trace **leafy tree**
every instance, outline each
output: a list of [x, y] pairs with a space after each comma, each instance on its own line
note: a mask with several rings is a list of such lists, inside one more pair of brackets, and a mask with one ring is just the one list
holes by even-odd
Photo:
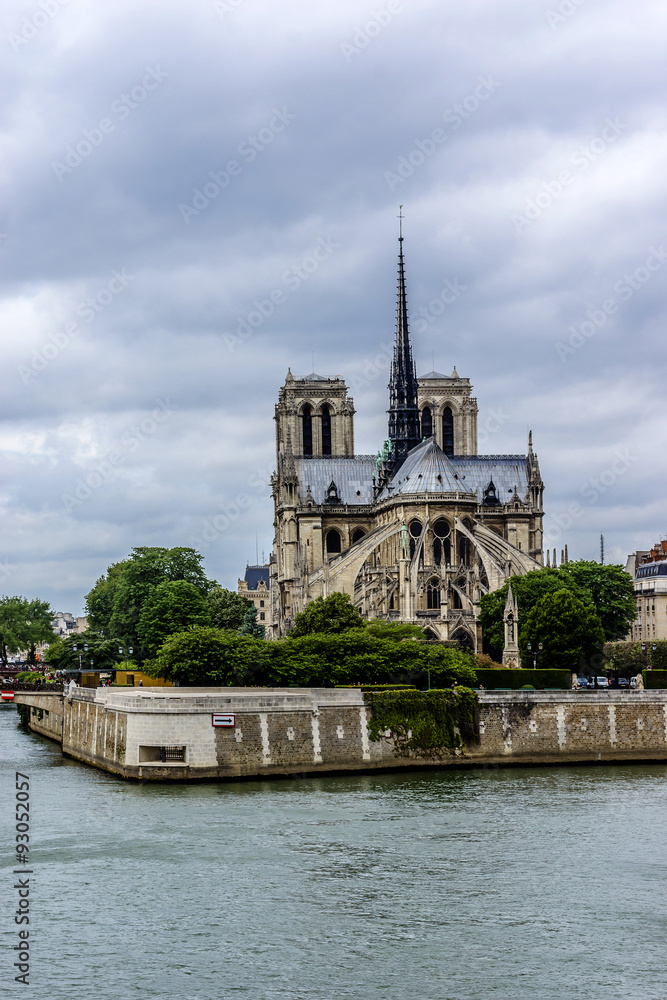
[[294, 624], [289, 633], [289, 638], [293, 639], [312, 634], [339, 634], [352, 629], [360, 629], [365, 627], [364, 620], [356, 609], [352, 606], [350, 596], [346, 594], [337, 592], [326, 598], [319, 597], [313, 601], [301, 612], [295, 616]]
[[480, 603], [480, 617], [484, 639], [484, 652], [491, 654], [496, 660], [501, 660], [504, 641], [503, 617], [509, 582], [519, 607], [519, 636], [521, 634], [528, 615], [537, 602], [544, 595], [565, 588], [586, 604], [594, 603], [603, 626], [606, 641], [626, 636], [635, 617], [632, 580], [619, 565], [605, 565], [582, 560], [569, 563], [557, 568], [546, 568], [532, 571], [523, 576], [515, 576], [499, 590], [482, 596]]
[[168, 636], [186, 630], [190, 625], [211, 626], [211, 618], [206, 599], [194, 585], [184, 580], [166, 580], [154, 587], [144, 601], [137, 624], [137, 635], [144, 655], [153, 656]]
[[254, 606], [250, 600], [235, 592], [216, 585], [209, 592], [207, 599], [212, 625], [219, 629], [240, 629], [243, 624], [245, 615], [249, 608]]
[[145, 665], [145, 669], [154, 677], [161, 677], [187, 685], [246, 685], [256, 676], [262, 674], [268, 657], [267, 650], [270, 644], [231, 630], [220, 630], [203, 626], [193, 626], [186, 631], [174, 634], [167, 639], [160, 648], [156, 658]]
[[[80, 663], [83, 670], [87, 667], [93, 668], [109, 669], [115, 667], [120, 656], [118, 644], [115, 640], [106, 638], [89, 628], [85, 633], [70, 635], [65, 638], [57, 638], [49, 646], [45, 654], [45, 661], [52, 668], [62, 670], [78, 670]], [[89, 648], [84, 651], [84, 645]]]
[[30, 600], [17, 596], [3, 596], [0, 600], [0, 658], [3, 665], [7, 665], [9, 654], [25, 650], [29, 653], [30, 662], [34, 664], [36, 645], [54, 636], [51, 622], [53, 615], [48, 603], [38, 600]]
[[539, 666], [543, 669], [564, 669], [587, 672], [586, 667], [596, 657], [600, 657], [604, 639], [604, 632], [594, 605], [581, 602], [567, 587], [552, 593], [545, 594], [534, 606], [527, 617], [519, 639], [519, 647], [523, 664], [531, 663], [531, 655], [526, 648], [529, 641], [535, 649], [541, 641], [543, 649], [539, 655]]
[[596, 608], [602, 624], [606, 641], [622, 640], [629, 633], [636, 616], [636, 611], [632, 578], [621, 565], [602, 565], [594, 561], [581, 560], [561, 566], [558, 571], [562, 577], [572, 579], [578, 587], [588, 591]]
[[364, 623], [365, 627], [367, 633], [379, 639], [385, 639], [393, 641], [399, 641], [406, 639], [424, 640], [424, 634], [422, 629], [417, 626], [399, 622], [389, 621], [381, 619], [372, 619]]
[[256, 607], [253, 605], [246, 610], [241, 628], [239, 630], [239, 635], [250, 636], [259, 639], [265, 639], [265, 627], [256, 621], [258, 613]]
[[139, 660], [143, 659], [137, 628], [143, 607], [157, 586], [166, 581], [186, 581], [205, 597], [216, 584], [207, 579], [201, 566], [202, 556], [193, 549], [180, 547], [169, 549], [157, 547], [136, 547], [128, 558], [110, 567], [106, 575], [100, 578], [86, 598], [86, 609], [91, 627], [108, 637], [136, 647]]

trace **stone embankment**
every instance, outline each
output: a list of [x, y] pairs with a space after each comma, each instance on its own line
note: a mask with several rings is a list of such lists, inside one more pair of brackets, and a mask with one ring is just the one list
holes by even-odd
[[130, 779], [235, 779], [247, 777], [416, 768], [461, 768], [482, 766], [634, 761], [667, 761], [667, 691], [531, 692], [479, 692], [480, 741], [455, 752], [417, 755], [398, 750], [390, 732], [376, 742], [369, 739], [367, 708], [361, 691], [348, 689], [146, 688], [123, 689], [114, 687], [75, 691], [72, 697], [42, 692], [16, 694], [16, 704], [27, 706], [28, 725], [36, 732], [61, 742], [64, 754]]

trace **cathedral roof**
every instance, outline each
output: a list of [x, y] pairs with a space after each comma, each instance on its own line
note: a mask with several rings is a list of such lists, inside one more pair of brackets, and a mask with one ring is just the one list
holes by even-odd
[[484, 491], [492, 478], [498, 499], [503, 504], [507, 504], [516, 490], [522, 500], [528, 491], [527, 459], [525, 455], [488, 455], [486, 456], [457, 456], [450, 459], [463, 482], [463, 488], [468, 492], [476, 492], [480, 502], [483, 498]]
[[427, 493], [446, 493], [469, 492], [470, 490], [460, 479], [451, 461], [439, 447], [434, 437], [430, 437], [411, 450], [392, 481], [389, 489], [385, 488], [380, 496], [380, 500], [402, 494]]
[[419, 379], [445, 379], [449, 377], [445, 375], [436, 371], [432, 371], [419, 377]]
[[309, 486], [315, 504], [325, 503], [328, 489], [331, 483], [335, 483], [341, 503], [351, 505], [365, 505], [373, 503], [373, 476], [377, 470], [376, 457], [371, 455], [361, 455], [353, 458], [331, 457], [308, 458], [300, 457], [294, 459], [300, 486], [299, 491], [303, 502]]
[[313, 373], [303, 376], [299, 381], [332, 381], [325, 377], [319, 375], [313, 372]]

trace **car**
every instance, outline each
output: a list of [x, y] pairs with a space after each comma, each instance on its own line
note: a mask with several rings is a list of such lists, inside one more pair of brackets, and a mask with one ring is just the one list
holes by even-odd
[[630, 682], [627, 678], [623, 677], [619, 677], [617, 682], [619, 688], [630, 688]]
[[595, 687], [600, 688], [606, 689], [609, 687], [608, 680], [606, 676], [598, 676], [594, 679], [595, 681]]
[[589, 687], [589, 683], [588, 679], [584, 676], [577, 676], [577, 687], [581, 689], [586, 689]]

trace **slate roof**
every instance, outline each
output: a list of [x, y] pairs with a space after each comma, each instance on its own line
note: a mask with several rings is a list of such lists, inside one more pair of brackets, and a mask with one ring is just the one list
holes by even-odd
[[436, 372], [436, 371], [432, 371], [417, 378], [421, 379], [447, 379], [451, 377], [446, 375]]
[[492, 455], [488, 456], [454, 456], [451, 461], [463, 482], [463, 490], [477, 492], [479, 501], [483, 500], [483, 493], [492, 478], [496, 488], [497, 496], [501, 503], [508, 503], [516, 486], [519, 497], [523, 500], [528, 490], [527, 459], [525, 455]]
[[331, 457], [321, 458], [295, 457], [294, 461], [299, 482], [299, 496], [303, 502], [309, 485], [315, 503], [319, 504], [325, 501], [327, 490], [332, 480], [336, 483], [342, 503], [352, 505], [365, 505], [373, 502], [373, 489], [372, 478], [376, 471], [376, 457], [369, 454], [350, 458]]
[[385, 488], [379, 498], [381, 500], [402, 494], [410, 494], [423, 492], [432, 493], [453, 493], [466, 491], [466, 484], [457, 479], [457, 471], [450, 460], [438, 446], [434, 437], [430, 437], [411, 450], [392, 481], [390, 489]]
[[313, 372], [313, 373], [304, 376], [298, 381], [332, 381], [325, 377], [319, 375]]
[[249, 590], [256, 590], [261, 579], [263, 579], [268, 589], [269, 585], [269, 565], [246, 565], [245, 580]]

